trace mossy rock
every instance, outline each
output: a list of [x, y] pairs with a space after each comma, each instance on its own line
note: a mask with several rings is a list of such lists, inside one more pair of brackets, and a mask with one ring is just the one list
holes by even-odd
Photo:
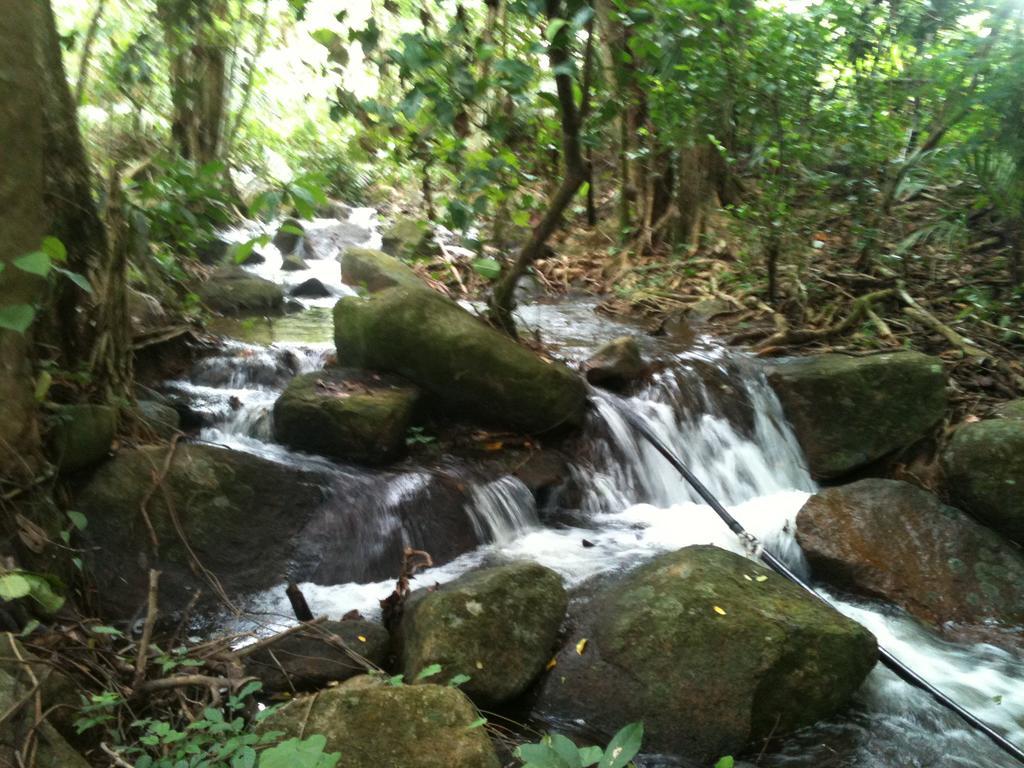
[[309, 269], [309, 265], [301, 253], [295, 252], [284, 256], [281, 267], [281, 271], [304, 271]]
[[1013, 649], [1024, 648], [1018, 628], [1024, 624], [1024, 558], [1016, 547], [959, 510], [941, 503], [933, 494], [905, 482], [874, 478], [824, 490], [809, 499], [797, 516], [797, 540], [807, 557], [816, 578], [845, 590], [893, 602], [950, 637], [971, 642], [982, 640]]
[[561, 653], [542, 690], [539, 708], [544, 715], [570, 720], [580, 719], [608, 736], [626, 722], [645, 722], [645, 751], [671, 753], [708, 765], [722, 755], [735, 754], [773, 734], [779, 737], [834, 714], [847, 703], [877, 661], [877, 644], [871, 633], [760, 564], [712, 546], [693, 546], [657, 557], [593, 599], [594, 616], [587, 617]]
[[438, 682], [446, 681], [457, 675], [467, 675], [471, 679], [461, 687], [480, 706], [497, 705], [519, 696], [536, 680], [551, 657], [557, 635], [566, 611], [568, 598], [559, 574], [535, 563], [523, 562], [474, 571], [433, 591], [420, 590], [413, 594], [405, 607], [402, 623], [402, 668], [407, 680], [413, 680], [420, 671], [434, 664], [440, 664], [442, 672]]
[[[379, 667], [386, 663], [390, 644], [389, 632], [380, 624], [362, 620], [324, 622], [287, 636], [272, 645], [245, 658], [245, 672], [262, 680], [264, 693], [310, 692], [327, 687], [330, 683], [343, 681], [366, 672], [361, 658]], [[355, 655], [346, 652], [347, 646]]]
[[139, 400], [137, 413], [145, 428], [151, 431], [154, 436], [163, 439], [170, 439], [181, 429], [181, 417], [177, 410], [169, 405], [151, 400]]
[[419, 396], [419, 389], [393, 376], [374, 374], [359, 370], [334, 368], [302, 375], [293, 379], [274, 405], [274, 435], [276, 440], [294, 449], [359, 463], [380, 464], [398, 458], [405, 450], [407, 433]]
[[240, 267], [234, 266], [218, 270], [198, 288], [198, 294], [203, 302], [212, 310], [224, 314], [248, 312], [276, 312], [281, 309], [284, 299], [283, 290], [279, 285], [251, 274]]
[[450, 300], [431, 291], [394, 286], [366, 298], [348, 297], [339, 300], [334, 311], [335, 340], [340, 361], [346, 365], [387, 371], [402, 375], [422, 388], [438, 408], [451, 417], [466, 418], [534, 434], [581, 425], [586, 405], [585, 385], [577, 375], [561, 364], [545, 362], [510, 338], [489, 327]]
[[[295, 549], [295, 541], [304, 524], [324, 502], [323, 488], [329, 483], [326, 476], [289, 467], [249, 454], [206, 445], [177, 445], [168, 461], [168, 446], [150, 446], [121, 452], [97, 471], [74, 500], [73, 508], [86, 515], [90, 523], [80, 534], [103, 614], [114, 618], [134, 615], [146, 602], [149, 568], [161, 569], [160, 610], [169, 614], [186, 606], [198, 588], [210, 599], [215, 599], [206, 579], [195, 574], [196, 560], [217, 577], [227, 593], [238, 598], [283, 582]], [[155, 553], [146, 520], [156, 535], [158, 547]], [[154, 476], [162, 477], [155, 493]]]
[[359, 288], [363, 288], [371, 294], [395, 286], [400, 286], [412, 289], [427, 289], [426, 285], [412, 269], [399, 260], [380, 251], [358, 247], [348, 247], [340, 257], [342, 277], [342, 281], [348, 285]]
[[301, 222], [292, 218], [284, 220], [272, 239], [272, 243], [278, 250], [282, 256], [286, 256], [295, 252], [304, 240], [305, 234], [305, 230]]
[[1018, 399], [1002, 404], [994, 410], [992, 415], [997, 418], [1009, 420], [1024, 421], [1024, 399]]
[[50, 450], [53, 461], [64, 472], [78, 471], [99, 463], [109, 456], [118, 426], [118, 411], [115, 407], [93, 404], [60, 406], [54, 415], [50, 436]]
[[344, 685], [297, 698], [264, 721], [263, 728], [283, 732], [290, 738], [319, 733], [327, 739], [325, 751], [341, 753], [339, 768], [500, 768], [500, 762], [484, 728], [474, 725], [480, 716], [467, 697], [456, 688], [436, 685], [389, 686], [363, 678], [355, 678]]
[[382, 232], [382, 248], [385, 253], [399, 258], [411, 260], [417, 258], [429, 257], [435, 249], [431, 236], [431, 225], [426, 221], [419, 219], [404, 217], [396, 220]]
[[828, 354], [779, 361], [769, 368], [768, 375], [807, 458], [811, 472], [817, 479], [836, 479], [924, 438], [943, 419], [946, 405], [946, 379], [940, 359], [911, 351], [904, 351], [863, 357]]
[[983, 523], [1018, 543], [1024, 545], [1024, 420], [1001, 418], [961, 425], [955, 432], [942, 457], [947, 489], [954, 502]]

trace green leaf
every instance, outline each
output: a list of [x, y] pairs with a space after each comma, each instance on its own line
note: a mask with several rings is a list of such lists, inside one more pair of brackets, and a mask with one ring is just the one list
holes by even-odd
[[545, 32], [545, 39], [550, 42], [553, 41], [558, 34], [560, 30], [568, 24], [567, 20], [559, 18], [551, 20]]
[[489, 280], [497, 279], [500, 275], [502, 270], [501, 264], [496, 260], [492, 258], [481, 258], [472, 262], [472, 268], [483, 277]]
[[457, 687], [464, 684], [472, 679], [471, 676], [463, 674], [457, 674], [449, 680], [448, 685], [451, 687]]
[[638, 754], [642, 744], [643, 734], [643, 723], [633, 723], [624, 727], [613, 737], [605, 751], [604, 757], [599, 764], [600, 768], [623, 768]]
[[65, 276], [85, 292], [89, 294], [93, 294], [93, 289], [87, 278], [80, 274], [60, 267], [54, 267], [55, 271]]
[[66, 514], [76, 528], [81, 531], [86, 529], [88, 522], [88, 518], [83, 514], [77, 511], [70, 510]]
[[540, 743], [538, 744], [522, 744], [516, 750], [516, 756], [525, 763], [524, 768], [571, 768], [553, 748], [547, 744]]
[[326, 738], [320, 734], [311, 736], [304, 740], [292, 738], [261, 753], [259, 764], [260, 768], [333, 768], [341, 758], [339, 753], [325, 754]]
[[416, 682], [435, 676], [442, 671], [442, 666], [439, 664], [433, 664], [426, 667], [419, 672], [415, 678]]
[[123, 637], [123, 633], [119, 630], [113, 627], [104, 625], [91, 626], [91, 630], [93, 633], [102, 635], [119, 636]]
[[27, 596], [31, 590], [31, 585], [28, 580], [22, 575], [18, 573], [7, 573], [0, 577], [0, 598], [8, 601], [13, 600]]
[[551, 734], [549, 737], [552, 748], [569, 768], [582, 768], [582, 763], [580, 758], [579, 751], [574, 742], [560, 734]]
[[5, 328], [19, 333], [23, 333], [31, 326], [36, 314], [34, 307], [26, 304], [18, 304], [0, 307], [0, 328]]
[[579, 755], [583, 768], [587, 768], [598, 764], [604, 756], [604, 750], [596, 746], [579, 748]]
[[486, 717], [479, 717], [467, 726], [466, 725], [466, 730], [474, 730], [485, 725], [488, 722]]
[[42, 371], [37, 379], [34, 393], [36, 402], [43, 402], [45, 399], [49, 391], [52, 384], [52, 375], [47, 371]]
[[731, 756], [724, 756], [717, 761], [714, 768], [734, 768], [735, 762], [734, 758]]
[[47, 277], [52, 269], [51, 257], [42, 251], [36, 251], [16, 258], [13, 262], [14, 266], [23, 271], [43, 277]]
[[61, 262], [65, 262], [68, 256], [66, 248], [62, 241], [55, 237], [45, 237], [41, 246], [41, 250], [46, 254], [54, 261]]

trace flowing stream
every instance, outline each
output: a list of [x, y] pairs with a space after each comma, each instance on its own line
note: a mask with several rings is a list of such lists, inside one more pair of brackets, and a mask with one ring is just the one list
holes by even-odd
[[[166, 384], [187, 399], [207, 420], [200, 439], [330, 474], [338, 502], [317, 526], [314, 550], [303, 554], [311, 579], [301, 585], [314, 613], [337, 618], [354, 608], [371, 617], [379, 613], [378, 601], [392, 591], [394, 575], [380, 570], [404, 546], [444, 548], [454, 525], [469, 542], [463, 553], [421, 575], [420, 584], [443, 583], [479, 565], [506, 558], [530, 558], [558, 571], [571, 589], [597, 576], [627, 570], [662, 552], [707, 542], [746, 555], [736, 537], [621, 416], [626, 408], [640, 418], [680, 455], [744, 526], [800, 573], [807, 571], [794, 537], [795, 516], [815, 487], [777, 399], [754, 360], [705, 338], [685, 349], [673, 349], [670, 342], [645, 337], [648, 353], [669, 362], [640, 394], [626, 398], [595, 390], [581, 454], [570, 471], [577, 489], [573, 509], [539, 511], [529, 490], [515, 477], [478, 478], [453, 459], [448, 471], [466, 487], [458, 498], [463, 516], [434, 531], [426, 519], [441, 499], [450, 510], [454, 492], [436, 470], [403, 465], [382, 471], [342, 465], [289, 451], [271, 441], [271, 407], [290, 377], [322, 367], [334, 351], [329, 306], [352, 290], [341, 284], [336, 256], [346, 244], [379, 245], [371, 210], [357, 208], [348, 222], [322, 220], [311, 224], [313, 244], [320, 244], [307, 272], [280, 272], [281, 257], [271, 245], [261, 251], [267, 260], [252, 271], [290, 286], [315, 275], [332, 291], [332, 298], [304, 301], [304, 312], [276, 321], [235, 321], [221, 329], [238, 339], [196, 366], [188, 378]], [[975, 766], [1001, 768], [1011, 762], [984, 738], [880, 666], [870, 676], [846, 713], [787, 738], [781, 748], [749, 759], [763, 766], [845, 766], [860, 768]], [[898, 609], [879, 603], [831, 597], [838, 609], [868, 627], [900, 659], [1020, 744], [1024, 744], [1024, 661], [992, 646], [947, 643]], [[602, 342], [636, 329], [598, 316], [590, 299], [528, 305], [519, 311], [520, 322], [534, 329], [571, 364], [582, 360]], [[270, 623], [286, 623], [290, 610], [282, 588], [254, 596], [249, 607]], [[651, 756], [645, 766], [683, 765], [667, 757]], [[341, 553], [358, 554], [355, 565]]]

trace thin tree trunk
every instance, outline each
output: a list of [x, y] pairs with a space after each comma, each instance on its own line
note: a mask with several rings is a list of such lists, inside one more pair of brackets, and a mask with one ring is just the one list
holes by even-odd
[[75, 92], [74, 104], [79, 105], [83, 104], [88, 78], [92, 52], [106, 6], [107, 0], [98, 0], [96, 8], [90, 22], [83, 46]]
[[246, 78], [242, 92], [242, 98], [224, 145], [224, 157], [230, 157], [234, 147], [236, 139], [251, 101], [254, 85], [256, 67], [265, 47], [269, 14], [270, 0], [264, 0], [260, 21], [256, 34], [256, 45], [246, 73]]
[[[584, 58], [584, 68], [582, 88], [583, 96], [580, 111], [580, 122], [585, 122], [590, 115], [594, 64], [594, 22], [592, 17], [586, 25], [587, 39]], [[588, 145], [586, 149], [586, 181], [587, 185], [586, 204], [587, 225], [593, 228], [597, 223], [597, 214], [595, 202], [593, 154], [593, 147]]]
[[[516, 335], [513, 313], [515, 306], [515, 288], [520, 278], [534, 261], [541, 255], [548, 240], [558, 226], [564, 212], [586, 178], [586, 171], [580, 144], [580, 121], [573, 91], [573, 78], [564, 71], [570, 59], [568, 31], [563, 27], [549, 44], [548, 53], [551, 68], [554, 73], [560, 110], [565, 171], [562, 181], [549, 202], [547, 211], [535, 228], [529, 241], [522, 247], [513, 263], [499, 281], [490, 297], [489, 312], [492, 322], [512, 336]], [[563, 16], [561, 0], [546, 0], [546, 14], [550, 23]]]

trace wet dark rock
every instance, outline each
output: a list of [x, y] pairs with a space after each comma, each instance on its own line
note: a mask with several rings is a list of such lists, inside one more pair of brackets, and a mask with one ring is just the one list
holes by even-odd
[[289, 295], [294, 297], [313, 298], [326, 298], [332, 295], [330, 290], [319, 280], [315, 278], [311, 278], [289, 290]]
[[64, 472], [78, 471], [99, 463], [108, 457], [118, 428], [118, 411], [115, 407], [93, 404], [61, 405], [54, 413], [50, 423], [49, 447], [51, 460]]
[[815, 577], [841, 588], [870, 597], [878, 597], [900, 605], [910, 613], [956, 637], [969, 636], [973, 641], [987, 630], [991, 641], [1001, 645], [1011, 637], [999, 629], [1024, 626], [1024, 558], [1016, 548], [960, 511], [942, 503], [934, 495], [908, 483], [894, 480], [866, 479], [848, 485], [827, 489], [810, 498], [797, 516], [797, 539], [808, 559]]
[[328, 198], [326, 202], [319, 205], [316, 212], [317, 216], [321, 218], [335, 218], [341, 220], [346, 220], [351, 216], [353, 209], [348, 205], [342, 202]]
[[393, 376], [387, 376], [351, 369], [327, 369], [294, 378], [274, 405], [274, 434], [277, 441], [294, 449], [359, 463], [379, 464], [398, 458], [406, 448], [406, 437], [419, 396], [418, 389]]
[[431, 291], [394, 287], [372, 295], [369, 299], [350, 297], [340, 300], [334, 310], [335, 339], [340, 361], [347, 365], [395, 372], [423, 388], [436, 406], [454, 418], [471, 418], [525, 432], [538, 433], [580, 426], [586, 406], [585, 387], [581, 379], [563, 365], [545, 362], [530, 351], [478, 320], [453, 302]]
[[338, 768], [458, 768], [500, 768], [501, 764], [485, 729], [471, 726], [480, 716], [467, 697], [456, 688], [434, 685], [389, 686], [366, 677], [356, 677], [337, 687], [321, 691], [313, 697], [298, 697], [265, 720], [263, 727], [269, 730], [282, 731], [290, 738], [316, 733], [327, 738], [326, 751], [341, 753]]
[[771, 734], [781, 736], [834, 714], [844, 706], [876, 663], [877, 645], [871, 633], [757, 563], [711, 546], [694, 546], [657, 557], [598, 595], [565, 648], [545, 681], [538, 707], [543, 714], [562, 719], [580, 719], [607, 738], [626, 722], [645, 722], [645, 751], [676, 754], [708, 765], [726, 754], [736, 754]]
[[211, 309], [222, 314], [229, 314], [249, 311], [254, 312], [270, 312], [279, 310], [283, 302], [283, 290], [276, 284], [251, 274], [240, 267], [224, 267], [215, 273], [199, 287], [198, 293], [203, 302]]
[[305, 241], [305, 249], [307, 258], [321, 259], [336, 258], [349, 247], [356, 247], [366, 243], [370, 239], [372, 232], [366, 227], [346, 221], [340, 221], [332, 225], [316, 227], [307, 231]]
[[942, 456], [942, 461], [948, 493], [955, 502], [978, 520], [1019, 544], [1024, 545], [1024, 420], [1013, 418], [1014, 409], [1008, 409], [1000, 418], [965, 424], [957, 428]]
[[296, 314], [305, 311], [306, 307], [294, 298], [287, 298], [284, 303], [282, 310], [284, 314], [289, 315]]
[[176, 409], [170, 405], [152, 400], [139, 400], [137, 404], [138, 408], [138, 415], [145, 428], [152, 432], [154, 436], [163, 439], [169, 439], [181, 429], [181, 417]]
[[266, 263], [266, 258], [262, 254], [254, 250], [249, 253], [239, 264], [243, 266], [256, 266]]
[[[95, 579], [102, 615], [113, 617], [133, 616], [146, 602], [149, 567], [161, 570], [160, 609], [169, 614], [184, 608], [198, 588], [210, 600], [215, 599], [209, 583], [195, 573], [194, 557], [219, 580], [228, 595], [236, 597], [282, 582], [294, 548], [294, 539], [314, 511], [323, 503], [324, 476], [211, 445], [177, 445], [164, 474], [163, 468], [169, 457], [167, 445], [125, 450], [99, 468], [74, 501], [74, 508], [87, 516], [90, 525], [81, 533], [87, 566]], [[156, 555], [147, 527], [147, 517], [159, 545]], [[153, 493], [155, 475], [161, 477], [160, 492]], [[187, 540], [187, 547], [178, 531], [175, 520]]]
[[303, 241], [304, 237], [305, 229], [301, 223], [295, 219], [290, 218], [283, 221], [273, 238], [272, 243], [284, 257], [295, 252]]
[[818, 479], [836, 479], [924, 438], [944, 417], [946, 402], [946, 379], [940, 359], [909, 351], [861, 357], [829, 354], [777, 361], [768, 368], [769, 380], [780, 398], [785, 413], [807, 458], [811, 473]]
[[462, 685], [462, 690], [481, 706], [494, 706], [521, 695], [542, 672], [553, 651], [556, 638], [566, 610], [568, 598], [558, 573], [534, 563], [522, 562], [474, 571], [432, 591], [418, 590], [406, 603], [401, 626], [402, 644], [402, 669], [408, 681], [414, 679], [419, 672], [433, 664], [441, 664], [442, 671], [435, 682], [445, 682], [457, 675], [468, 675], [471, 679]]
[[427, 289], [426, 285], [412, 269], [399, 260], [380, 251], [356, 247], [349, 247], [340, 258], [343, 283], [351, 286], [365, 289], [370, 294], [396, 286], [401, 286], [412, 289]]
[[583, 367], [588, 381], [597, 386], [620, 390], [625, 388], [639, 380], [648, 370], [648, 364], [643, 358], [637, 340], [631, 336], [622, 336], [603, 345], [585, 362]]
[[381, 624], [360, 620], [323, 622], [284, 638], [270, 646], [245, 658], [245, 674], [255, 676], [263, 682], [263, 693], [309, 692], [326, 688], [329, 683], [343, 681], [366, 672], [366, 667], [344, 649], [344, 645], [379, 668], [385, 664], [389, 650], [390, 639], [387, 631]]
[[567, 480], [570, 475], [569, 461], [566, 455], [560, 451], [543, 449], [531, 452], [526, 459], [518, 463], [514, 471], [515, 476], [519, 478], [533, 494], [539, 504], [543, 504], [546, 498]]

